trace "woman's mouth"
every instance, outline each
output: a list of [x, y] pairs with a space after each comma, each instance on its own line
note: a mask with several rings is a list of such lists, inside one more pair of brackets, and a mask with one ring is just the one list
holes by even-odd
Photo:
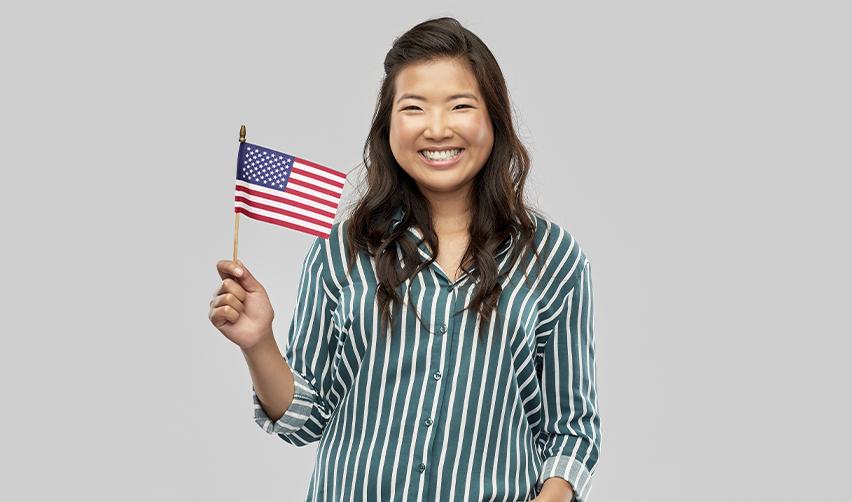
[[428, 165], [435, 167], [444, 167], [451, 166], [457, 163], [466, 150], [462, 148], [456, 148], [454, 149], [450, 149], [438, 151], [430, 150], [422, 150], [418, 151], [419, 157]]

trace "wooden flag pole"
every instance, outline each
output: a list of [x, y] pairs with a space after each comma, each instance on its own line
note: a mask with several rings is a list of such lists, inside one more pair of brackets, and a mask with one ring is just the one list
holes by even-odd
[[[239, 225], [239, 217], [240, 213], [235, 211], [234, 243], [233, 256], [233, 263], [237, 264], [238, 237]], [[241, 125], [239, 133], [239, 143], [245, 143], [246, 129], [245, 125]]]

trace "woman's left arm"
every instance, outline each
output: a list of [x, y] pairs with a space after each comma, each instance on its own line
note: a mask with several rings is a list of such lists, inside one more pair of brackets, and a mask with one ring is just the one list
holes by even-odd
[[532, 502], [572, 502], [575, 500], [573, 490], [569, 482], [559, 477], [552, 477], [545, 480], [542, 490], [538, 496]]
[[579, 260], [579, 268], [573, 267], [573, 279], [568, 281], [567, 293], [560, 293], [557, 301], [563, 302], [555, 314], [550, 314], [552, 330], [544, 348], [540, 378], [543, 397], [543, 417], [540, 425], [543, 449], [542, 456], [544, 460], [538, 480], [539, 493], [543, 493], [545, 483], [559, 487], [559, 481], [554, 482], [552, 478], [561, 478], [561, 483], [570, 484], [577, 502], [585, 502], [599, 455], [601, 436], [597, 400], [594, 331], [594, 302], [590, 260]]

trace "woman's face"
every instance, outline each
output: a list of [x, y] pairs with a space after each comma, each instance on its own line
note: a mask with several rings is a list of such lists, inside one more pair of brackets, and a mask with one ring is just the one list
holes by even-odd
[[[389, 139], [392, 153], [403, 170], [413, 178], [427, 198], [436, 194], [443, 196], [457, 194], [464, 196], [468, 194], [474, 178], [489, 157], [493, 144], [493, 127], [475, 78], [465, 63], [449, 59], [409, 65], [398, 74], [395, 81], [396, 92], [393, 101]], [[429, 159], [424, 157], [423, 149], [432, 151], [437, 158]]]

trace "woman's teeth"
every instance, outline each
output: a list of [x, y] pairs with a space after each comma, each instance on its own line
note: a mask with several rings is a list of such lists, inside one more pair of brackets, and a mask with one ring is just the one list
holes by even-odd
[[428, 159], [433, 160], [447, 160], [452, 158], [456, 156], [460, 153], [462, 149], [451, 149], [453, 150], [435, 151], [425, 150], [421, 151], [421, 154]]

